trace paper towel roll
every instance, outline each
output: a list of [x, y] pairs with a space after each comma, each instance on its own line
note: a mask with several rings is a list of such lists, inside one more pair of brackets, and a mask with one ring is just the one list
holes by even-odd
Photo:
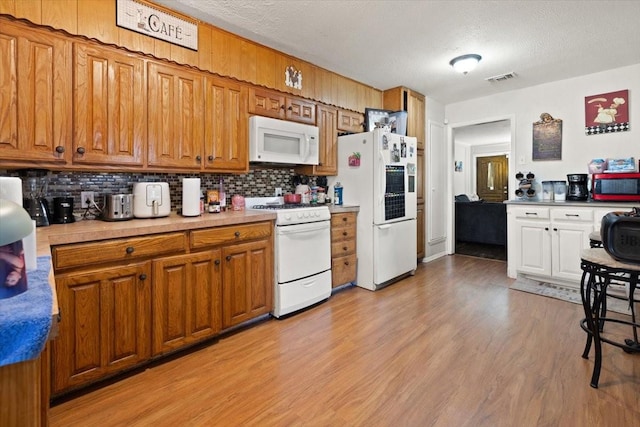
[[200, 216], [200, 194], [201, 178], [183, 178], [182, 188], [183, 192], [182, 197], [182, 216]]
[[22, 184], [22, 180], [17, 177], [0, 177], [0, 198], [4, 199], [9, 200], [23, 207]]
[[32, 271], [37, 269], [37, 255], [36, 232], [36, 221], [32, 220], [33, 227], [31, 232], [28, 236], [23, 239], [23, 248], [25, 261], [26, 271]]

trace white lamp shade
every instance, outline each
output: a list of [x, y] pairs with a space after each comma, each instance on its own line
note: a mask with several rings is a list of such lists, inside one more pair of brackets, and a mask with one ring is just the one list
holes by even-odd
[[476, 54], [470, 54], [466, 55], [463, 55], [455, 58], [450, 61], [450, 65], [459, 73], [466, 74], [474, 69], [478, 64], [481, 59], [481, 56]]
[[11, 201], [3, 199], [0, 199], [0, 247], [20, 240], [29, 235], [33, 230], [33, 224], [30, 216], [23, 207]]

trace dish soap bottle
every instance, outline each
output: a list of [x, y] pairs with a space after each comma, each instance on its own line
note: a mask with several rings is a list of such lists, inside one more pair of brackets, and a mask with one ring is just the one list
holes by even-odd
[[343, 203], [343, 188], [340, 182], [336, 182], [335, 186], [334, 187], [334, 205], [342, 205]]

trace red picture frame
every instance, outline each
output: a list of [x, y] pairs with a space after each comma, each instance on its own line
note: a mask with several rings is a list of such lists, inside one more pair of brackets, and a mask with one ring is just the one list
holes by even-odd
[[629, 97], [628, 90], [617, 91], [595, 95], [585, 97], [585, 135], [591, 135], [627, 131], [630, 129], [629, 116]]

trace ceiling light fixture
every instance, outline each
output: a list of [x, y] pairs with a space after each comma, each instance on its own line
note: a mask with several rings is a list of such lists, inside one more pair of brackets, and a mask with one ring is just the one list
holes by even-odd
[[475, 68], [482, 58], [479, 54], [466, 54], [455, 58], [450, 61], [450, 65], [459, 73], [466, 74], [471, 71]]

